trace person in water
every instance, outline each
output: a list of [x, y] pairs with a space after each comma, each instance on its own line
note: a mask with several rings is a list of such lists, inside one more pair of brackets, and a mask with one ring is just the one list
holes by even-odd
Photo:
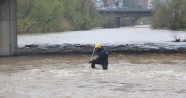
[[95, 64], [99, 64], [102, 65], [103, 70], [107, 70], [108, 66], [108, 52], [102, 47], [100, 43], [96, 43], [94, 49], [95, 47], [95, 50], [98, 56], [94, 59], [90, 61], [89, 60], [89, 64], [91, 64], [91, 67], [94, 68], [95, 68]]

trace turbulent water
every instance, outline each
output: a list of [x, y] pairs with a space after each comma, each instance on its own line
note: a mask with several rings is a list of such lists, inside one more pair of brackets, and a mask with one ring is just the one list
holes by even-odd
[[186, 98], [186, 54], [138, 54], [124, 55], [114, 54], [109, 56], [109, 69], [105, 71], [101, 66], [97, 65], [96, 69], [92, 69], [88, 63], [91, 55], [51, 55], [29, 56], [7, 57], [0, 57], [0, 98]]

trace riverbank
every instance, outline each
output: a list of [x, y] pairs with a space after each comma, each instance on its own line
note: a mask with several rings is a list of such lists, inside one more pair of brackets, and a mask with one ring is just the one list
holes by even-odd
[[186, 51], [186, 42], [174, 42], [177, 37], [181, 40], [179, 41], [184, 41], [186, 38], [186, 32], [182, 31], [172, 32], [174, 31], [164, 30], [152, 30], [150, 27], [146, 26], [136, 26], [134, 27], [125, 27], [121, 28], [105, 29], [95, 29], [87, 31], [77, 31], [61, 32], [55, 33], [39, 34], [19, 35], [18, 38], [18, 50], [17, 55], [22, 55], [43, 54], [90, 54], [92, 53], [94, 44], [98, 42], [102, 44], [108, 51], [110, 53], [124, 53], [122, 54], [129, 53], [185, 53]]

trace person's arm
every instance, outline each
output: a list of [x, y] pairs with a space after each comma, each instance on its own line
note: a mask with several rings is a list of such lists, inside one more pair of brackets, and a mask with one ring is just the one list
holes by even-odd
[[98, 55], [94, 60], [98, 61], [104, 58], [104, 52], [99, 52]]

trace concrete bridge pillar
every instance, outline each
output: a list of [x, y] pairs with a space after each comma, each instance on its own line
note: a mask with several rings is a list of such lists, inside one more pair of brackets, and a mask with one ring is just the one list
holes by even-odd
[[17, 22], [16, 12], [17, 14], [16, 5], [16, 0], [0, 0], [0, 56], [6, 56], [15, 55], [17, 50], [17, 23], [16, 20]]
[[121, 17], [116, 17], [116, 23], [118, 28], [120, 28], [120, 21]]

